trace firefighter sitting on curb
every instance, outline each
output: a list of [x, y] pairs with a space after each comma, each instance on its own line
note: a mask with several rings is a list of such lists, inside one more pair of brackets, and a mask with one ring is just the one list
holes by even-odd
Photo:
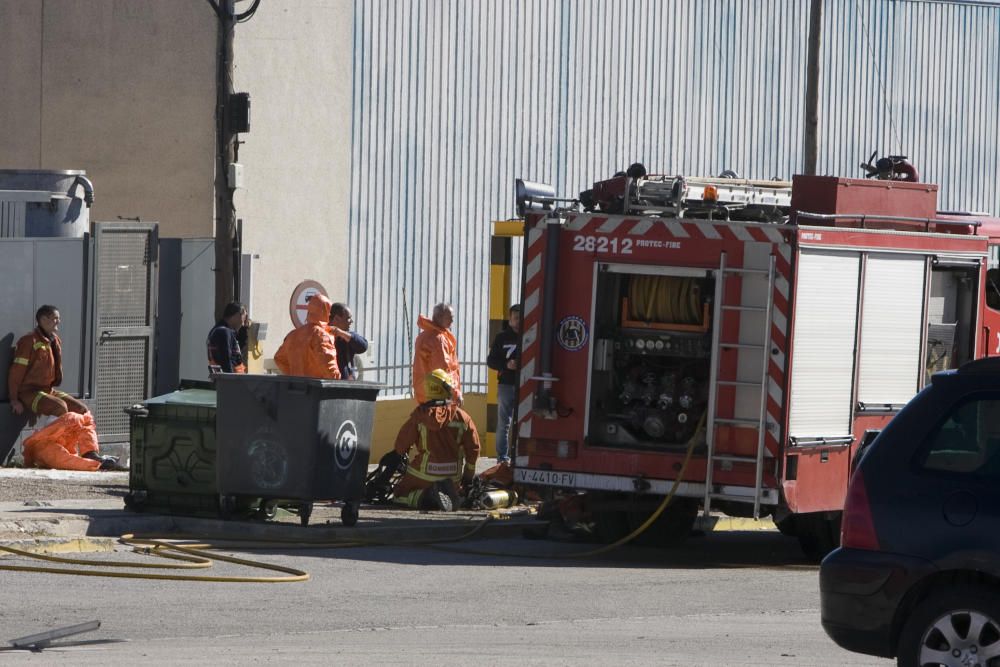
[[393, 502], [422, 510], [452, 511], [458, 505], [458, 491], [455, 485], [460, 481], [465, 489], [473, 480], [480, 451], [480, 441], [474, 422], [466, 412], [453, 403], [453, 390], [451, 377], [444, 369], [436, 369], [424, 377], [423, 386], [427, 400], [412, 411], [396, 438], [394, 451], [400, 461], [415, 447], [416, 451], [408, 461], [404, 475], [393, 489]]

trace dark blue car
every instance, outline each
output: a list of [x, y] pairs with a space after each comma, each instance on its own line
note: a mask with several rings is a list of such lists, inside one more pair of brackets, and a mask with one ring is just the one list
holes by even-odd
[[841, 646], [852, 651], [897, 658], [899, 666], [951, 665], [966, 667], [1000, 667], [1000, 357], [967, 363], [958, 370], [935, 374], [929, 384], [901, 411], [863, 453], [850, 482], [843, 515], [842, 544], [823, 561], [820, 572], [823, 629]]

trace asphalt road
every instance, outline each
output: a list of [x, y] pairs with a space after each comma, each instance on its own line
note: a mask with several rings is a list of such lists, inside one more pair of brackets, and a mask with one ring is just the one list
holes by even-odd
[[[888, 665], [892, 662], [844, 652], [827, 638], [819, 623], [816, 567], [802, 562], [796, 542], [775, 532], [717, 534], [693, 538], [674, 552], [629, 548], [591, 559], [522, 558], [513, 554], [552, 555], [583, 551], [593, 545], [519, 540], [487, 540], [460, 546], [506, 554], [477, 555], [419, 548], [380, 547], [256, 553], [253, 557], [309, 571], [311, 579], [303, 583], [251, 584], [152, 581], [0, 571], [2, 640], [97, 618], [102, 628], [79, 637], [83, 644], [50, 648], [35, 654], [24, 651], [0, 651], [2, 664], [221, 664], [676, 665]], [[150, 558], [121, 550], [115, 554], [85, 554], [87, 560]], [[211, 575], [246, 574], [246, 568], [222, 563], [212, 568]], [[41, 564], [17, 557], [1, 559], [3, 563]]]
[[122, 498], [127, 494], [129, 487], [128, 472], [110, 472], [88, 473], [65, 471], [7, 468], [0, 468], [0, 502], [39, 501], [48, 501], [52, 499], [93, 499]]

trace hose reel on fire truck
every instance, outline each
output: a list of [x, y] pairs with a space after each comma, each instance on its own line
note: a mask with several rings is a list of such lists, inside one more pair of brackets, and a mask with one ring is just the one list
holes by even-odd
[[710, 302], [706, 295], [714, 293], [711, 277], [703, 275], [665, 273], [636, 273], [623, 265], [601, 273], [597, 308], [616, 313], [615, 322], [604, 331], [610, 356], [603, 366], [605, 374], [594, 384], [590, 427], [604, 445], [658, 449], [684, 446], [699, 434], [707, 406], [711, 328]]
[[629, 281], [626, 314], [628, 320], [665, 325], [703, 325], [705, 316], [700, 286], [695, 279], [688, 277], [636, 275]]

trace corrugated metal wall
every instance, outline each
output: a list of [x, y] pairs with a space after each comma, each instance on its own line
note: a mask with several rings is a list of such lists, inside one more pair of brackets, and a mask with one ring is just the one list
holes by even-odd
[[[800, 168], [809, 2], [805, 0], [481, 0], [356, 0], [354, 7], [354, 42], [350, 296], [361, 328], [373, 340], [375, 365], [400, 367], [373, 379], [407, 386], [416, 315], [442, 300], [456, 304], [456, 332], [463, 362], [482, 362], [487, 350], [488, 221], [513, 215], [513, 182], [516, 176], [549, 183], [567, 197], [637, 160], [654, 172], [708, 175], [731, 169], [752, 178], [789, 177]], [[819, 171], [857, 177], [871, 150], [909, 154], [925, 178], [942, 184], [941, 208], [1000, 210], [995, 191], [1000, 10], [992, 6], [899, 0], [827, 0], [824, 18]], [[467, 366], [466, 379], [485, 382], [485, 368]]]
[[920, 1], [825, 0], [821, 112], [820, 172], [857, 175], [857, 165], [877, 149], [883, 154], [906, 153], [918, 169], [922, 180], [939, 184], [941, 209], [983, 210], [1000, 214], [997, 180], [998, 129], [1000, 100], [1000, 10], [995, 3], [955, 3]]

